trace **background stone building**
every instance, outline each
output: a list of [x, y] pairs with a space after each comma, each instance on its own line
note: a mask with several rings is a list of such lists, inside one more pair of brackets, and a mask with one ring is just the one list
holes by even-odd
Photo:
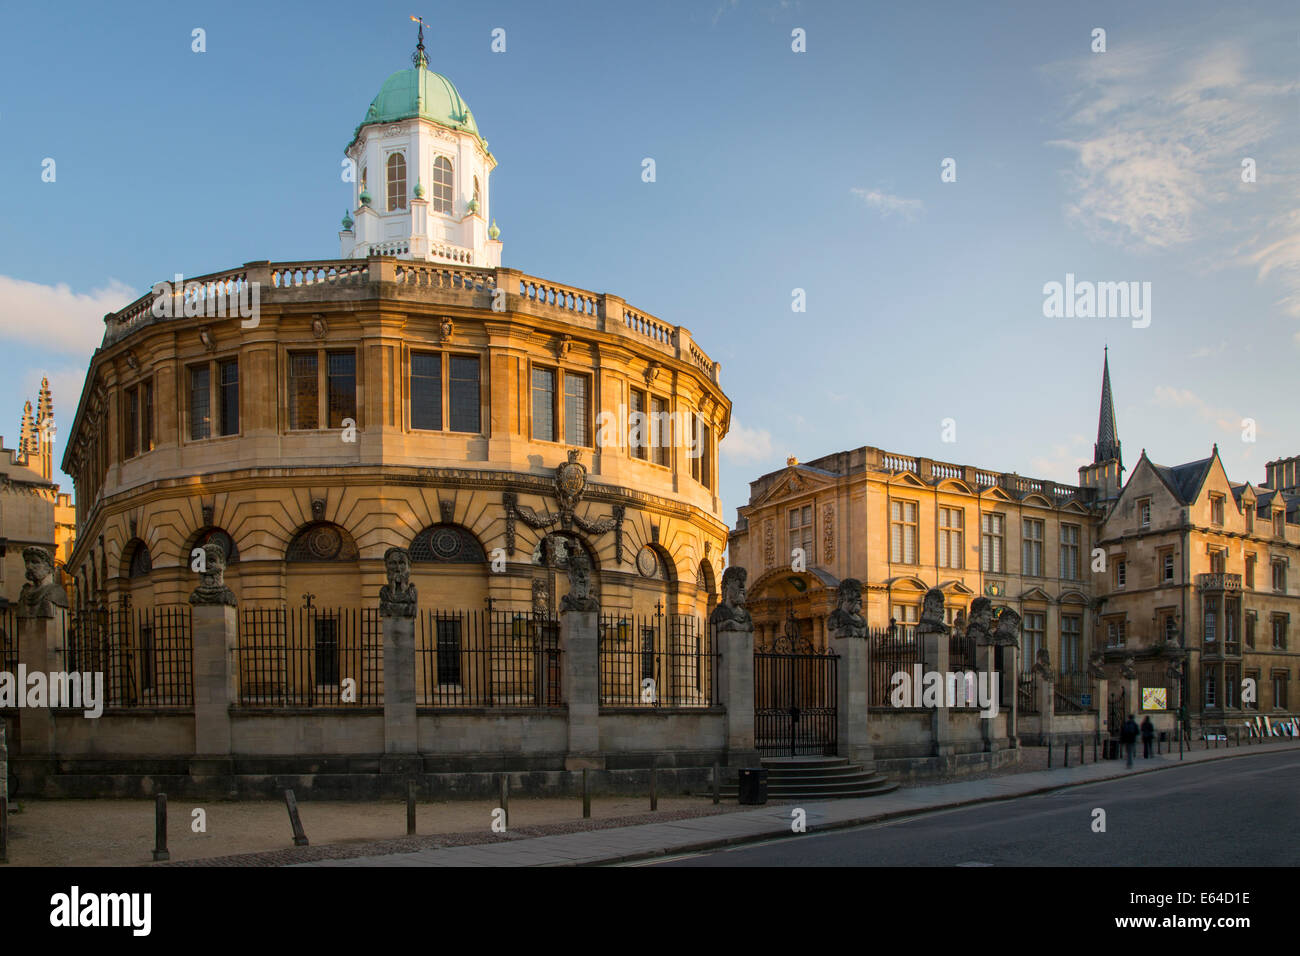
[[[1139, 686], [1163, 689], [1171, 709], [1184, 691], [1191, 713], [1210, 724], [1263, 713], [1281, 716], [1296, 712], [1287, 690], [1297, 662], [1289, 627], [1298, 592], [1288, 571], [1298, 560], [1297, 457], [1270, 463], [1263, 487], [1229, 481], [1215, 451], [1204, 460], [1171, 467], [1154, 465], [1144, 453], [1126, 482], [1106, 361], [1094, 461], [1081, 469], [1077, 486], [862, 447], [800, 464], [796, 459], [755, 481], [730, 536], [730, 559], [751, 569], [750, 598], [759, 641], [770, 642], [793, 626], [816, 647], [825, 648], [825, 624], [840, 580], [851, 577], [864, 581], [863, 611], [872, 627], [915, 624], [926, 588], [943, 589], [948, 623], [953, 624], [979, 594], [1022, 615], [1021, 669], [1028, 669], [1040, 647], [1048, 650], [1059, 685], [1084, 687], [1083, 672], [1092, 651], [1102, 650], [1113, 689], [1128, 666], [1136, 672]], [[1242, 678], [1256, 679], [1258, 711], [1241, 701]], [[1114, 707], [1136, 711], [1142, 702], [1115, 699]], [[1183, 658], [1186, 688], [1172, 664]], [[797, 570], [798, 548], [806, 568]]]
[[[15, 602], [25, 581], [22, 549], [35, 544], [49, 549], [62, 575], [71, 554], [75, 535], [75, 516], [72, 495], [61, 492], [53, 479], [53, 451], [55, 436], [52, 396], [47, 379], [43, 379], [35, 411], [30, 401], [25, 404], [17, 449], [4, 448], [0, 437], [0, 608]], [[71, 578], [65, 575], [65, 584], [71, 587]]]

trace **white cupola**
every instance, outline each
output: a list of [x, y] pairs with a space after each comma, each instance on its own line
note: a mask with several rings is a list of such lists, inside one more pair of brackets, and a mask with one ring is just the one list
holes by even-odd
[[489, 218], [490, 198], [489, 177], [497, 162], [479, 132], [473, 115], [449, 79], [428, 69], [421, 26], [413, 69], [396, 72], [386, 80], [345, 152], [356, 166], [352, 214], [344, 217], [340, 239], [342, 258], [363, 258], [372, 254], [489, 268], [500, 266], [502, 244], [494, 221]]

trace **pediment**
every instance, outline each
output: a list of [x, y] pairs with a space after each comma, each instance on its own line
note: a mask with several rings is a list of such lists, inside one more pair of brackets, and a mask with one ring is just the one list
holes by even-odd
[[884, 580], [885, 589], [892, 590], [896, 589], [905, 590], [912, 590], [924, 592], [928, 589], [928, 585], [917, 577], [911, 576], [897, 576]]
[[828, 487], [834, 483], [832, 478], [801, 469], [797, 466], [791, 466], [786, 468], [781, 476], [766, 493], [751, 504], [760, 505]]
[[1045, 603], [1052, 603], [1052, 599], [1050, 595], [1041, 588], [1036, 586], [1028, 589], [1020, 596], [1020, 601], [1037, 601]]
[[982, 497], [1003, 501], [1010, 503], [1016, 502], [1016, 499], [1011, 496], [998, 486], [992, 486], [984, 490]]

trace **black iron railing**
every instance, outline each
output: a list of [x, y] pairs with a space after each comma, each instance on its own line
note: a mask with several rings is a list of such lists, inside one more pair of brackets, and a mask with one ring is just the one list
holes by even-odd
[[1018, 712], [1022, 714], [1038, 714], [1040, 710], [1038, 696], [1036, 692], [1034, 676], [1032, 671], [1024, 671], [1018, 676], [1017, 687], [1018, 698], [1017, 707]]
[[103, 675], [103, 706], [116, 708], [193, 707], [192, 634], [191, 607], [187, 604], [136, 608], [123, 607], [75, 612], [68, 615], [63, 666], [64, 671]]
[[382, 629], [378, 609], [338, 608], [291, 608], [280, 606], [241, 609], [236, 651], [240, 707], [310, 707], [343, 709], [380, 706], [383, 702]]
[[416, 705], [437, 708], [478, 707], [554, 707], [563, 704], [558, 619], [549, 616], [507, 612], [430, 610], [421, 614], [415, 636], [417, 663]]
[[711, 628], [704, 627], [695, 615], [675, 614], [638, 615], [615, 612], [601, 615], [599, 623], [599, 648], [600, 702], [602, 706], [631, 707], [708, 707], [714, 705], [718, 658]]
[[755, 652], [754, 657], [754, 689], [755, 745], [760, 753], [785, 756], [836, 755], [838, 740], [838, 690], [837, 681], [838, 655], [814, 653]]
[[16, 613], [16, 608], [12, 605], [0, 609], [0, 671], [12, 673], [16, 672], [18, 661], [18, 637]]
[[1057, 674], [1054, 684], [1054, 713], [1071, 714], [1092, 712], [1096, 711], [1096, 703], [1092, 696], [1092, 680], [1085, 671], [1070, 671]]
[[[921, 644], [915, 637], [913, 629], [899, 627], [892, 630], [888, 628], [874, 629], [868, 632], [869, 688], [869, 707], [893, 709], [892, 692], [895, 686], [894, 674], [903, 673], [909, 683], [913, 681], [913, 667], [918, 664], [925, 665]], [[920, 707], [920, 701], [913, 701], [911, 706]]]

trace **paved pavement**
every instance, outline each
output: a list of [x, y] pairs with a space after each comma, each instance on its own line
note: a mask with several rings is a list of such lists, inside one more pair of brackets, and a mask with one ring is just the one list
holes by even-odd
[[[792, 835], [792, 812], [796, 804], [786, 802], [746, 811], [684, 820], [477, 845], [299, 864], [305, 866], [548, 866], [609, 864], [711, 849]], [[802, 804], [808, 832], [854, 826], [941, 809], [1015, 798], [1086, 783], [1175, 769], [1208, 761], [1243, 758], [1256, 754], [1290, 751], [1300, 760], [1300, 741], [1281, 740], [1268, 743], [1205, 749], [1199, 740], [1180, 763], [1178, 753], [1137, 760], [1131, 771], [1119, 760], [901, 790], [873, 797]]]

